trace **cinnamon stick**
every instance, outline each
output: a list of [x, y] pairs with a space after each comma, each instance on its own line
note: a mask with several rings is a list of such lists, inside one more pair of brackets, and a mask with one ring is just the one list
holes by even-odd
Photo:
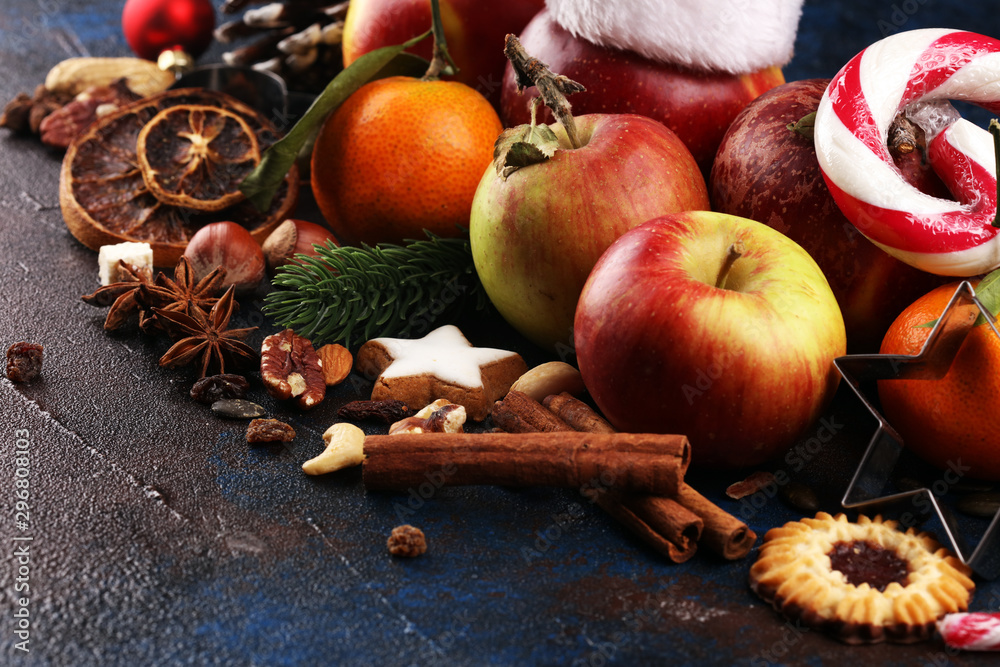
[[[656, 502], [665, 499], [613, 496], [597, 504], [630, 527], [644, 540], [673, 559], [671, 549], [684, 553], [684, 544], [674, 541], [668, 545], [657, 539], [676, 533], [676, 526], [684, 521], [677, 515], [675, 505], [682, 506], [699, 517], [704, 524], [699, 537], [709, 550], [731, 561], [744, 557], [752, 548], [757, 536], [747, 525], [706, 498], [686, 483], [682, 482], [673, 504]], [[546, 397], [544, 404], [572, 426], [582, 430], [592, 429], [592, 432], [605, 432], [606, 422], [585, 403], [569, 396], [567, 401], [563, 395]], [[622, 518], [630, 515], [645, 516], [645, 520]], [[649, 534], [658, 530], [658, 536]]]
[[547, 396], [543, 401], [543, 405], [550, 411], [575, 430], [593, 433], [613, 433], [617, 431], [602, 417], [587, 404], [568, 393], [564, 392], [559, 394]]
[[604, 492], [597, 495], [597, 504], [634, 533], [647, 544], [670, 559], [674, 563], [682, 563], [690, 559], [696, 553], [699, 540], [702, 534], [704, 523], [699, 516], [670, 498], [655, 496], [629, 496], [613, 492]]
[[611, 480], [609, 486], [624, 492], [670, 496], [677, 494], [690, 460], [690, 446], [685, 436], [653, 434], [592, 434], [574, 431], [543, 433], [480, 433], [369, 435], [365, 439], [363, 477], [366, 489], [403, 490], [420, 486], [432, 476], [443, 485], [491, 484], [513, 486], [551, 486], [580, 488], [596, 479]]
[[533, 398], [522, 392], [513, 389], [500, 401], [495, 402], [490, 415], [494, 424], [505, 432], [515, 433], [570, 431], [577, 430], [554, 414]]
[[737, 560], [747, 555], [755, 543], [757, 536], [746, 524], [721, 508], [687, 484], [682, 482], [676, 499], [679, 503], [699, 516], [704, 522], [703, 541], [710, 550], [728, 560]]

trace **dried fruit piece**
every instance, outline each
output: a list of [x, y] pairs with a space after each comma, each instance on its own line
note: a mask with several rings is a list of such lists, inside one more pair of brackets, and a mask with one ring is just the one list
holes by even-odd
[[394, 527], [387, 541], [387, 546], [391, 555], [399, 557], [416, 557], [426, 552], [427, 548], [426, 539], [424, 534], [420, 529], [408, 524]]
[[225, 94], [201, 89], [174, 89], [133, 103], [95, 121], [67, 148], [60, 177], [60, 204], [67, 227], [80, 242], [92, 249], [123, 241], [147, 241], [153, 247], [155, 266], [175, 266], [192, 234], [206, 224], [223, 220], [235, 222], [247, 228], [258, 242], [262, 242], [276, 226], [290, 215], [298, 195], [298, 170], [294, 165], [283, 181], [269, 209], [261, 213], [245, 200], [216, 212], [203, 212], [162, 202], [148, 188], [138, 167], [137, 138], [146, 123], [164, 109], [180, 105], [199, 105], [216, 107], [238, 115], [254, 130], [260, 149], [264, 150], [276, 141], [277, 133], [269, 121], [249, 107]]
[[11, 345], [6, 352], [7, 365], [6, 370], [7, 377], [13, 382], [27, 382], [32, 380], [40, 374], [43, 360], [43, 345], [27, 342], [18, 342]]
[[190, 391], [191, 398], [198, 402], [206, 404], [212, 404], [224, 399], [244, 399], [249, 388], [249, 381], [243, 376], [236, 374], [219, 374], [202, 378], [195, 382]]
[[353, 357], [348, 349], [338, 344], [327, 344], [317, 350], [322, 366], [326, 386], [335, 386], [347, 378], [353, 367]]
[[257, 418], [252, 420], [248, 426], [246, 437], [247, 443], [258, 443], [289, 442], [294, 439], [296, 434], [294, 428], [288, 424], [277, 419]]
[[269, 336], [263, 341], [261, 356], [261, 371], [262, 379], [269, 394], [280, 400], [296, 398], [300, 408], [309, 410], [325, 398], [326, 385], [320, 360], [310, 341], [296, 333], [290, 328], [279, 333]]
[[137, 138], [136, 151], [144, 182], [149, 190], [160, 202], [201, 211], [218, 211], [244, 199], [238, 184], [260, 163], [261, 155], [259, 143], [248, 123], [236, 113], [217, 107], [205, 105], [177, 105], [162, 110], [144, 125]]
[[338, 418], [353, 421], [378, 420], [390, 424], [410, 416], [414, 413], [405, 402], [393, 399], [383, 400], [356, 400], [345, 404], [338, 409]]
[[726, 490], [726, 495], [735, 500], [739, 500], [753, 494], [774, 483], [774, 475], [767, 471], [757, 471], [748, 476], [745, 480], [731, 484]]

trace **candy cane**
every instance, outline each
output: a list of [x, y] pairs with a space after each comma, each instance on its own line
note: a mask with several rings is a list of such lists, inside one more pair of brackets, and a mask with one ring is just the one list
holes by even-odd
[[929, 138], [928, 159], [957, 201], [941, 199], [923, 193], [905, 181], [887, 149], [888, 131], [897, 113], [915, 104], [962, 99], [1000, 114], [1000, 41], [976, 33], [941, 29], [920, 29], [892, 35], [871, 45], [847, 63], [832, 80], [819, 105], [815, 119], [814, 136], [817, 155], [824, 177], [839, 207], [860, 232], [891, 255], [918, 268], [941, 275], [972, 276], [1000, 267], [1000, 229], [993, 227], [997, 201], [996, 164], [991, 133], [961, 118]]
[[1000, 650], [1000, 614], [994, 613], [953, 613], [945, 615], [937, 624], [938, 631], [947, 645], [954, 648], [973, 651], [995, 651]]

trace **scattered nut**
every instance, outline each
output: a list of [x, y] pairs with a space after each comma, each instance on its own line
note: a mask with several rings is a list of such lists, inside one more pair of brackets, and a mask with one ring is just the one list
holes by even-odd
[[387, 546], [391, 555], [399, 557], [415, 557], [427, 552], [427, 547], [425, 535], [420, 529], [408, 524], [394, 527], [387, 541]]
[[338, 417], [344, 420], [353, 421], [376, 420], [390, 424], [413, 415], [413, 411], [409, 408], [405, 402], [393, 399], [386, 399], [382, 400], [356, 400], [345, 404], [338, 409]]
[[279, 400], [297, 398], [297, 405], [303, 409], [310, 409], [324, 399], [326, 386], [320, 359], [309, 340], [297, 334], [291, 328], [267, 337], [263, 340], [261, 358], [261, 375], [268, 393]]
[[318, 349], [317, 353], [321, 363], [326, 386], [334, 386], [344, 381], [350, 373], [353, 367], [353, 357], [349, 350], [340, 344], [327, 344]]
[[154, 62], [134, 57], [74, 57], [62, 61], [53, 66], [46, 75], [45, 88], [53, 92], [71, 95], [76, 95], [93, 86], [107, 86], [117, 79], [125, 78], [130, 88], [141, 97], [149, 96], [167, 89], [177, 79], [173, 73], [162, 69]]
[[191, 398], [198, 402], [206, 404], [212, 404], [224, 399], [244, 399], [249, 388], [249, 381], [243, 376], [236, 374], [220, 374], [202, 378], [195, 382], [190, 391]]
[[408, 433], [463, 433], [467, 414], [463, 406], [451, 403], [446, 399], [438, 399], [413, 415], [396, 422], [389, 427], [389, 435]]
[[7, 377], [13, 382], [29, 382], [39, 375], [42, 367], [43, 357], [43, 345], [27, 342], [18, 342], [11, 345], [6, 352], [7, 365], [6, 370]]
[[565, 392], [574, 395], [579, 395], [585, 392], [585, 387], [579, 370], [567, 363], [559, 361], [551, 361], [539, 365], [529, 370], [517, 379], [511, 387], [511, 391], [518, 391], [527, 395], [539, 402], [543, 401], [547, 396]]
[[246, 439], [248, 443], [259, 443], [288, 442], [294, 439], [296, 434], [294, 428], [288, 424], [276, 419], [266, 419], [258, 418], [253, 420], [249, 423], [246, 435]]
[[343, 422], [339, 422], [329, 427], [323, 435], [326, 447], [320, 455], [305, 462], [302, 466], [303, 471], [310, 475], [317, 475], [329, 473], [345, 468], [361, 464], [364, 459], [364, 445], [365, 435], [363, 431], [355, 425]]

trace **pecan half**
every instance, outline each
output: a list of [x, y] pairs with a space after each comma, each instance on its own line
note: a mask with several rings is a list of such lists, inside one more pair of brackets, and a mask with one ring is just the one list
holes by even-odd
[[297, 334], [290, 328], [279, 333], [266, 337], [262, 344], [261, 361], [261, 371], [262, 379], [269, 394], [281, 401], [296, 397], [298, 406], [303, 409], [309, 409], [321, 402], [325, 396], [326, 384], [321, 363], [318, 355], [309, 340]]

